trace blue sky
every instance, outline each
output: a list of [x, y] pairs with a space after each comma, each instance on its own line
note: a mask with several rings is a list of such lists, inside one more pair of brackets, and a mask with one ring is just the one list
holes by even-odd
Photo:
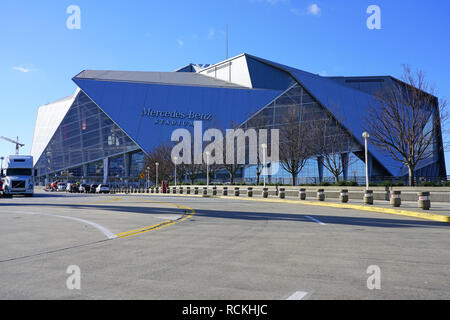
[[[84, 69], [136, 70], [141, 71], [171, 71], [189, 63], [214, 63], [225, 59], [225, 30], [228, 23], [230, 39], [230, 57], [245, 52], [311, 72], [326, 75], [391, 75], [400, 77], [403, 63], [425, 71], [429, 80], [437, 86], [439, 96], [450, 97], [450, 58], [450, 19], [450, 2], [438, 0], [423, 1], [347, 0], [343, 1], [329, 0], [225, 0], [184, 1], [122, 0], [57, 0], [2, 0], [0, 4], [0, 125], [0, 136], [19, 137], [26, 145], [22, 153], [30, 152], [37, 110], [39, 106], [72, 94], [76, 88], [70, 79]], [[381, 9], [382, 30], [369, 30], [366, 26], [368, 5], [378, 5]], [[72, 4], [81, 8], [81, 30], [70, 30], [66, 27], [67, 9]], [[14, 154], [14, 145], [0, 141], [0, 155]], [[447, 153], [447, 169], [450, 173], [450, 153]]]

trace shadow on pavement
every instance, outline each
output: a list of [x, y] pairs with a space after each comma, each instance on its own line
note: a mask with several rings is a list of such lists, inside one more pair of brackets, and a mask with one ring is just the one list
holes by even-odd
[[[240, 220], [261, 221], [265, 220], [274, 221], [306, 222], [317, 224], [305, 216], [311, 216], [318, 219], [322, 222], [329, 225], [340, 225], [361, 226], [387, 228], [448, 228], [449, 224], [441, 222], [437, 222], [424, 220], [413, 220], [409, 218], [402, 219], [388, 218], [357, 217], [305, 214], [278, 213], [274, 212], [269, 213], [265, 212], [246, 212], [234, 211], [212, 210], [196, 210], [194, 217], [199, 217], [221, 219]], [[129, 213], [159, 215], [173, 214], [178, 215], [184, 214], [186, 210], [178, 208], [166, 208], [155, 206], [150, 207], [146, 206], [140, 206], [114, 205], [77, 204], [27, 203], [22, 204], [18, 203], [0, 203], [0, 207], [4, 210], [9, 207], [25, 207], [62, 208], [84, 210], [96, 210]]]

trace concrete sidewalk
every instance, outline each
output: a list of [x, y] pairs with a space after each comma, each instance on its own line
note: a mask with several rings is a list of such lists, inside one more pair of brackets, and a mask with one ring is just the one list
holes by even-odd
[[[352, 205], [364, 206], [369, 207], [378, 207], [404, 210], [420, 212], [425, 212], [443, 215], [450, 216], [450, 203], [446, 202], [431, 202], [431, 207], [429, 211], [418, 208], [418, 201], [402, 201], [401, 207], [397, 208], [392, 207], [389, 201], [378, 200], [374, 200], [374, 205], [365, 205], [363, 199], [359, 200], [355, 199], [350, 199], [347, 204]], [[338, 200], [340, 199], [327, 198], [324, 202], [325, 203], [343, 204]], [[307, 197], [306, 201], [311, 202], [323, 203], [312, 197]], [[260, 194], [254, 194], [254, 199], [263, 199]], [[287, 196], [286, 199], [289, 200], [299, 200], [299, 198]], [[276, 196], [272, 196], [268, 199], [278, 199]], [[241, 197], [246, 197], [246, 195], [241, 195]]]

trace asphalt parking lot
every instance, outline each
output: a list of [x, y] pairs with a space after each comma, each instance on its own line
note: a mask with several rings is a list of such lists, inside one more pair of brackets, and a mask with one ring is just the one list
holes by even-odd
[[[450, 285], [448, 267], [450, 263], [450, 224], [405, 217], [353, 210], [288, 204], [251, 202], [234, 199], [225, 199], [152, 195], [90, 195], [40, 192], [33, 198], [0, 199], [0, 299], [268, 299], [286, 299], [294, 297], [305, 299], [450, 299]], [[68, 266], [78, 266], [81, 272], [81, 289], [69, 290], [66, 283], [70, 274], [66, 273]], [[368, 290], [369, 266], [379, 266], [381, 289]]]

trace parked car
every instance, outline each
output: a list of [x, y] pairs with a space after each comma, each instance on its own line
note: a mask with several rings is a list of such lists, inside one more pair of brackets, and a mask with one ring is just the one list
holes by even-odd
[[110, 193], [110, 189], [109, 185], [105, 184], [100, 184], [96, 189], [96, 193]]
[[82, 193], [90, 193], [90, 185], [85, 184], [81, 184], [79, 188], [79, 192]]
[[59, 183], [57, 186], [57, 191], [63, 192], [61, 191], [66, 191], [67, 185], [68, 184], [63, 183]]
[[96, 190], [98, 186], [97, 184], [91, 184], [90, 187], [90, 193], [96, 193]]

